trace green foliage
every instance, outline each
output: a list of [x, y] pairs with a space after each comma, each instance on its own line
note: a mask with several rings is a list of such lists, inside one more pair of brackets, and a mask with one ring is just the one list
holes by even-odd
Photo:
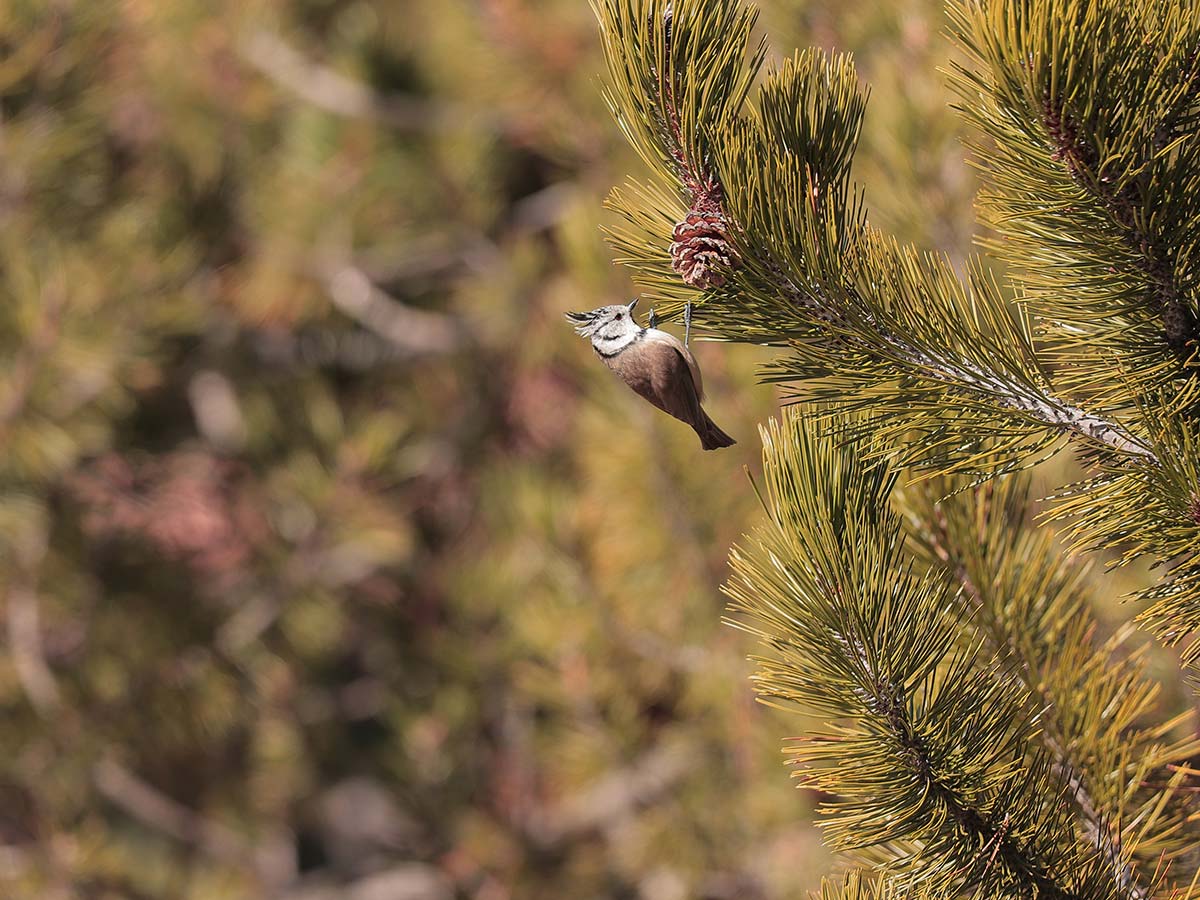
[[822, 900], [931, 900], [939, 895], [938, 891], [930, 885], [879, 877], [865, 877], [861, 871], [852, 871], [840, 880], [827, 879], [822, 881], [819, 892], [812, 895]]
[[757, 15], [749, 9], [735, 4], [723, 4], [707, 9], [694, 4], [647, 4], [639, 0], [594, 0], [593, 7], [601, 21], [601, 37], [609, 64], [611, 80], [605, 98], [624, 133], [647, 164], [660, 175], [672, 175], [685, 184], [703, 179], [703, 168], [711, 158], [711, 129], [715, 123], [728, 124], [737, 116], [767, 49], [762, 39], [752, 46], [751, 34]]
[[[778, 791], [777, 723], [751, 705], [741, 644], [718, 623], [724, 550], [754, 513], [739, 473], [695, 463], [693, 439], [624, 401], [584, 346], [561, 332], [561, 312], [628, 293], [594, 229], [599, 187], [636, 160], [610, 131], [593, 75], [601, 65], [592, 15], [581, 3], [372, 0], [74, 2], [0, 4], [0, 435], [0, 705], [0, 896], [17, 900], [229, 900], [235, 898], [619, 896], [657, 885], [692, 897], [734, 889], [791, 897], [813, 884], [826, 858], [808, 823], [809, 798]], [[713, 391], [748, 399], [713, 411], [743, 434], [775, 406], [753, 383], [752, 352], [726, 359], [700, 353]], [[746, 804], [730, 814], [729, 790]]]
[[1038, 707], [1039, 736], [1076, 801], [1086, 835], [1094, 841], [1108, 838], [1105, 830], [1120, 826], [1110, 846], [1123, 848], [1147, 871], [1153, 871], [1163, 857], [1186, 856], [1190, 868], [1197, 866], [1191, 796], [1180, 764], [1200, 748], [1194, 738], [1177, 738], [1192, 713], [1163, 718], [1160, 685], [1149, 678], [1145, 644], [1138, 646], [1133, 627], [1127, 624], [1102, 640], [1085, 568], [1064, 561], [1051, 533], [1031, 527], [1028, 478], [998, 480], [966, 492], [953, 483], [933, 483], [930, 490], [907, 489], [899, 499], [912, 549], [930, 566], [947, 572], [960, 583], [960, 616], [986, 641], [989, 651], [1002, 657]]
[[1062, 4], [953, 4], [956, 33], [970, 54], [971, 68], [959, 68], [955, 80], [965, 116], [988, 141], [977, 149], [990, 177], [979, 207], [996, 234], [987, 249], [1018, 273], [1024, 300], [1046, 326], [1047, 349], [1060, 363], [1064, 386], [1100, 407], [1126, 410], [1162, 387], [1181, 396], [1167, 398], [1182, 407], [1194, 404], [1195, 273], [1191, 237], [1197, 215], [1195, 87], [1200, 75], [1200, 23], [1190, 2], [1125, 3], [1076, 0]]
[[1084, 546], [1119, 547], [1125, 561], [1147, 554], [1167, 565], [1173, 577], [1143, 594], [1157, 603], [1142, 618], [1164, 640], [1175, 644], [1200, 623], [1196, 552], [1200, 486], [1193, 463], [1195, 442], [1197, 313], [1194, 236], [1197, 218], [1196, 93], [1200, 20], [1193, 4], [1088, 2], [1007, 12], [1000, 3], [956, 7], [956, 27], [975, 67], [959, 70], [955, 79], [967, 117], [989, 140], [979, 154], [986, 159], [990, 185], [981, 198], [981, 213], [998, 234], [987, 248], [1019, 274], [1021, 290], [1064, 386], [1094, 407], [1132, 413], [1152, 441], [1157, 465], [1128, 471], [1111, 467], [1096, 481], [1073, 493], [1064, 508]]
[[[695, 302], [698, 324], [720, 340], [768, 344], [784, 351], [764, 372], [794, 399], [818, 401], [855, 414], [852, 437], [877, 436], [897, 461], [936, 474], [994, 475], [1031, 465], [1072, 444], [1099, 476], [1076, 490], [1059, 512], [1074, 517], [1081, 545], [1119, 550], [1125, 560], [1146, 556], [1176, 573], [1146, 594], [1159, 601], [1144, 619], [1173, 644], [1200, 626], [1198, 482], [1178, 459], [1192, 439], [1197, 308], [1191, 266], [1195, 230], [1194, 135], [1197, 107], [1193, 75], [1200, 18], [1193, 3], [995, 2], [958, 5], [957, 34], [969, 57], [955, 80], [991, 181], [981, 204], [996, 236], [985, 243], [1008, 269], [999, 284], [986, 257], [959, 262], [906, 245], [870, 224], [863, 191], [851, 181], [851, 162], [863, 121], [865, 99], [846, 58], [802, 52], [767, 75], [736, 117], [725, 108], [699, 126], [713, 148], [712, 175], [736, 258], [720, 284], [698, 293], [673, 277], [665, 242], [678, 207], [655, 206], [653, 200], [689, 185], [660, 183], [611, 197], [628, 224], [613, 234], [619, 251], [652, 296], [675, 313], [681, 300]], [[605, 30], [616, 33], [662, 17], [662, 2], [600, 8]], [[731, 18], [742, 3], [704, 4], [705, 16]], [[698, 55], [682, 16], [671, 39]], [[739, 86], [756, 61], [747, 59], [729, 78]], [[629, 79], [611, 91], [617, 100], [640, 87]], [[698, 93], [684, 66], [679, 96]], [[614, 49], [623, 60], [638, 49], [627, 43]], [[614, 79], [630, 70], [610, 61]], [[677, 18], [694, 4], [673, 4]], [[735, 40], [728, 52], [746, 56]]]
[[[902, 518], [888, 508], [896, 473], [794, 414], [763, 431], [765, 499], [769, 523], [732, 555], [734, 608], [769, 649], [754, 679], [762, 696], [832, 716], [829, 725], [789, 747], [800, 778], [830, 798], [822, 807], [828, 843], [952, 897], [967, 891], [985, 896], [1129, 897], [1188, 885], [1200, 861], [1182, 764], [1200, 748], [1196, 740], [1170, 738], [1180, 721], [1154, 721], [1156, 688], [1145, 680], [1144, 665], [1126, 650], [1128, 631], [1096, 647], [1088, 602], [1079, 587], [1079, 574], [1056, 559], [1048, 535], [1022, 531], [1027, 481], [1012, 478], [935, 504], [921, 491], [905, 512], [914, 541], [907, 540]], [[1177, 856], [1165, 883], [1158, 865]]]
[[[839, 722], [791, 747], [806, 781], [836, 799], [824, 805], [826, 838], [839, 851], [913, 842], [921, 851], [895, 855], [916, 877], [949, 882], [959, 876], [965, 889], [982, 887], [988, 873], [1003, 890], [1030, 891], [1051, 872], [1080, 871], [1079, 886], [1092, 883], [1086, 856], [1052, 859], [1050, 847], [1062, 844], [1070, 820], [1046, 813], [1057, 805], [1047, 758], [1025, 756], [1034, 732], [1012, 681], [989, 671], [996, 663], [985, 656], [976, 670], [977, 646], [952, 655], [957, 629], [948, 607], [956, 589], [947, 579], [932, 579], [905, 563], [900, 520], [885, 509], [893, 481], [883, 464], [866, 465], [801, 429], [795, 417], [782, 430], [777, 426], [764, 434], [764, 467], [770, 531], [756, 536], [753, 548], [732, 554], [734, 608], [754, 615], [758, 631], [774, 652], [756, 677], [762, 695], [811, 706]], [[1038, 797], [1039, 781], [1052, 790]]]
[[[677, 109], [705, 135], [705, 186], [656, 164], [650, 184], [609, 198], [625, 222], [611, 233], [619, 254], [651, 297], [672, 314], [692, 302], [700, 328], [718, 340], [769, 345], [778, 353], [762, 372], [806, 412], [764, 432], [767, 527], [733, 557], [732, 598], [770, 649], [756, 680], [762, 696], [832, 717], [825, 729], [791, 747], [805, 783], [822, 792], [829, 845], [903, 877], [898, 881], [846, 882], [847, 892], [929, 890], [936, 895], [1142, 897], [1189, 890], [1198, 870], [1188, 760], [1199, 749], [1165, 708], [1127, 626], [1104, 638], [1082, 575], [1027, 514], [1030, 480], [1016, 474], [1072, 445], [1088, 473], [1058, 491], [1048, 516], [1073, 543], [1125, 565], [1144, 558], [1168, 569], [1141, 618], [1169, 645], [1200, 629], [1200, 477], [1195, 465], [1197, 302], [1194, 276], [1200, 10], [1183, 2], [966, 0], [951, 6], [959, 57], [952, 76], [987, 184], [980, 198], [986, 255], [958, 259], [922, 251], [874, 224], [851, 165], [867, 121], [865, 92], [848, 57], [806, 50], [769, 69], [736, 110]], [[697, 34], [745, 9], [741, 2], [673, 2], [671, 31], [662, 24], [667, 3], [598, 7], [605, 34], [642, 33], [640, 42], [606, 43], [617, 119], [637, 116], [639, 47], [675, 42], [701, 72]], [[732, 245], [718, 280], [693, 283], [676, 261], [683, 208]], [[725, 97], [738, 97], [760, 62], [737, 38], [725, 50]], [[674, 98], [713, 92], [711, 68], [692, 85], [684, 64]], [[658, 142], [644, 157], [669, 158], [675, 146], [663, 129], [645, 128], [640, 139]], [[893, 498], [894, 481], [906, 467], [920, 481]], [[659, 23], [661, 38], [645, 37], [646, 22]]]

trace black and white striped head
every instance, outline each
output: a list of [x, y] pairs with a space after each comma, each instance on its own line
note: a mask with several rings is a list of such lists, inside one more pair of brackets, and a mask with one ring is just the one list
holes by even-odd
[[566, 314], [566, 318], [575, 326], [575, 330], [582, 336], [592, 338], [593, 343], [606, 342], [617, 342], [631, 338], [642, 330], [634, 319], [633, 311], [638, 301], [635, 297], [630, 303], [605, 306], [588, 312], [571, 312]]

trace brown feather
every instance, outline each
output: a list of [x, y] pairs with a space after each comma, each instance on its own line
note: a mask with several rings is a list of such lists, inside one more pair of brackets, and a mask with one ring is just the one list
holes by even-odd
[[701, 386], [698, 367], [691, 355], [683, 345], [672, 337], [671, 340], [653, 339], [639, 341], [611, 358], [600, 357], [631, 389], [660, 409], [691, 426], [700, 437], [704, 450], [731, 445], [734, 441], [716, 426], [701, 407]]
[[691, 374], [698, 400], [702, 402], [705, 398], [703, 384], [699, 366], [689, 349], [672, 334], [657, 330], [650, 330], [642, 342], [643, 344], [652, 342], [664, 344], [673, 348], [683, 357]]

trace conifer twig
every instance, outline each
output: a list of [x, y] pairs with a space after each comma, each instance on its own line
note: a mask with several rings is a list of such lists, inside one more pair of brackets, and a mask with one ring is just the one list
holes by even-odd
[[1123, 856], [1119, 842], [1114, 840], [1095, 806], [1079, 771], [1070, 761], [1065, 751], [1053, 737], [1047, 737], [1045, 742], [1056, 758], [1053, 770], [1067, 787], [1067, 792], [1075, 802], [1081, 816], [1085, 833], [1095, 844], [1110, 866], [1118, 889], [1131, 900], [1147, 900], [1151, 895], [1150, 890], [1138, 881], [1131, 867]]
[[1038, 742], [1038, 707], [1022, 683], [1007, 672], [1003, 659], [973, 635], [966, 647], [960, 618], [950, 611], [958, 584], [914, 567], [889, 500], [896, 475], [876, 452], [848, 446], [836, 436], [849, 426], [841, 417], [819, 430], [797, 414], [764, 430], [764, 473], [769, 520], [749, 550], [734, 550], [729, 595], [774, 654], [761, 660], [755, 680], [762, 697], [800, 704], [838, 719], [822, 733], [791, 746], [801, 779], [830, 794], [826, 835], [838, 850], [867, 850], [916, 879], [942, 880], [969, 895], [973, 887], [1051, 899], [1113, 897], [1113, 873], [1103, 849], [1079, 837], [1076, 819], [1051, 756]]
[[1011, 821], [1008, 813], [997, 823], [993, 812], [980, 809], [964, 801], [953, 785], [940, 777], [938, 768], [928, 756], [925, 745], [914, 722], [906, 715], [910, 700], [903, 684], [889, 679], [888, 673], [874, 669], [871, 656], [860, 644], [855, 649], [863, 670], [873, 681], [874, 694], [864, 691], [863, 697], [868, 710], [889, 726], [891, 739], [901, 748], [909, 763], [911, 775], [922, 784], [922, 792], [936, 801], [969, 838], [970, 843], [991, 851], [983, 870], [985, 876], [998, 857], [1023, 884], [1027, 895], [1063, 900], [1075, 897], [1074, 893], [1059, 883], [1041, 862], [1027, 854], [1026, 850], [1010, 831]]
[[[1062, 780], [1079, 813], [1086, 833], [1108, 861], [1119, 890], [1131, 900], [1146, 900], [1150, 895], [1149, 889], [1139, 883], [1132, 869], [1123, 856], [1119, 842], [1114, 840], [1088, 790], [1079, 766], [1074, 763], [1062, 743], [1063, 736], [1057, 713], [1058, 699], [1049, 692], [1034, 663], [1023, 650], [1012, 633], [998, 627], [985, 627], [996, 624], [992, 617], [985, 617], [984, 634], [991, 639], [993, 650], [1004, 655], [1028, 690], [1039, 699], [1042, 710], [1042, 721], [1046, 726], [1041, 735], [1043, 742], [1053, 757], [1052, 771]], [[962, 596], [969, 598], [975, 613], [987, 610], [987, 600], [972, 576], [964, 559], [957, 553], [945, 513], [936, 507], [932, 516], [924, 521], [932, 550], [952, 572], [963, 588]], [[984, 487], [980, 503], [984, 504], [983, 515], [988, 517], [992, 510], [986, 498], [991, 492]]]
[[[1001, 376], [965, 359], [951, 360], [935, 349], [918, 347], [910, 341], [892, 333], [874, 317], [865, 314], [861, 319], [873, 332], [872, 337], [888, 349], [892, 358], [945, 384], [958, 386], [1009, 409], [1026, 415], [1068, 436], [1072, 435], [1098, 443], [1109, 450], [1151, 464], [1159, 462], [1155, 453], [1120, 424]], [[780, 283], [795, 302], [824, 324], [844, 323], [847, 319], [826, 294], [806, 295], [789, 279], [783, 278]], [[836, 329], [833, 343], [842, 345], [829, 348], [831, 353], [848, 349], [869, 350], [871, 345], [864, 340], [861, 347], [855, 347], [854, 329]]]
[[[1145, 202], [1139, 180], [1133, 179], [1118, 187], [1113, 184], [1119, 180], [1117, 174], [1101, 168], [1096, 150], [1080, 132], [1071, 112], [1065, 108], [1062, 99], [1053, 95], [1047, 84], [1043, 101], [1043, 120], [1053, 148], [1052, 159], [1062, 162], [1077, 185], [1093, 198], [1119, 231], [1122, 243], [1138, 258], [1138, 264], [1150, 284], [1157, 308], [1152, 311], [1161, 316], [1168, 345], [1177, 353], [1184, 352], [1189, 342], [1196, 339], [1197, 322], [1182, 294], [1177, 274], [1177, 262], [1162, 235], [1142, 222], [1137, 213]], [[1142, 160], [1139, 169], [1150, 161]]]
[[1103, 445], [1108, 449], [1153, 464], [1158, 463], [1155, 453], [1118, 424], [1048, 395], [1017, 387], [999, 376], [967, 361], [953, 362], [939, 358], [886, 336], [911, 364], [926, 370], [936, 378], [949, 384], [962, 385], [1013, 410], [1026, 414], [1060, 432], [1085, 438]]

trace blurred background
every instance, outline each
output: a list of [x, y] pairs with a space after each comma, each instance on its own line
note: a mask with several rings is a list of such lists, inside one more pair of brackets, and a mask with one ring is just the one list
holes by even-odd
[[[630, 298], [635, 290], [603, 243], [606, 191], [642, 170], [600, 102], [602, 64], [592, 11], [578, 0], [9, 0], [0, 4], [0, 688], [0, 895], [9, 898], [259, 898], [377, 900], [600, 898], [747, 900], [801, 896], [831, 868], [811, 819], [814, 797], [793, 787], [779, 748], [806, 720], [756, 704], [748, 678], [754, 640], [722, 623], [726, 551], [760, 515], [743, 467], [758, 468], [757, 424], [777, 410], [777, 396], [754, 379], [762, 352], [700, 344], [712, 417], [740, 441], [732, 450], [703, 454], [691, 430], [651, 409], [606, 372], [561, 314]], [[809, 44], [853, 51], [873, 95], [857, 168], [876, 224], [960, 258], [971, 246], [973, 181], [938, 69], [950, 59], [940, 0], [762, 0], [762, 23], [777, 58]]]

